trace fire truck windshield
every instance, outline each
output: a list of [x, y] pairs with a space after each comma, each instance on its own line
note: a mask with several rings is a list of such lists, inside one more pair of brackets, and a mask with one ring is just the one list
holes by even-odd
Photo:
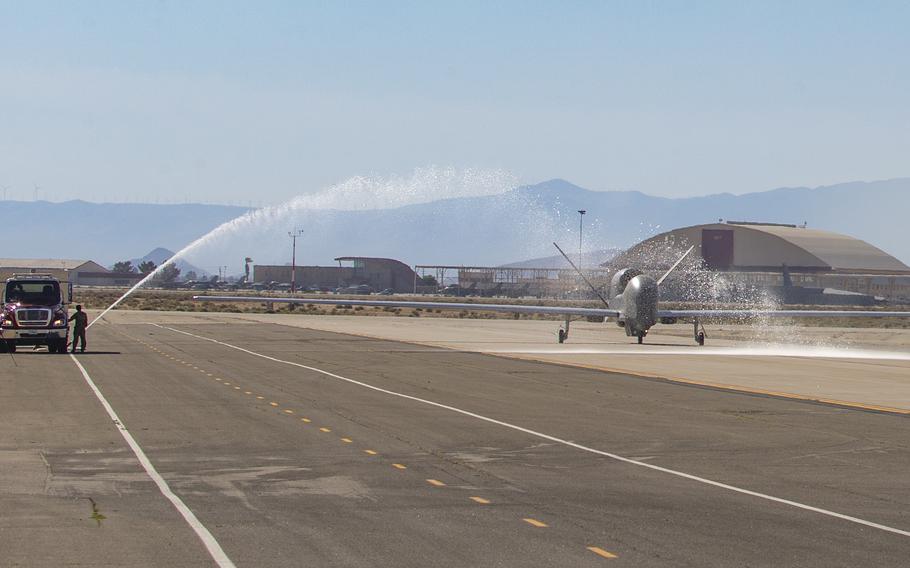
[[6, 284], [5, 302], [20, 302], [24, 304], [43, 305], [52, 305], [60, 303], [60, 290], [58, 282], [54, 281], [11, 281]]

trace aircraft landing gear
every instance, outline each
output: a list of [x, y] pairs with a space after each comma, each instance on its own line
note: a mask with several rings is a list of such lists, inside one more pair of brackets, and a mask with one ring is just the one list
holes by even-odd
[[706, 338], [706, 333], [704, 327], [698, 318], [694, 318], [694, 326], [693, 330], [694, 334], [694, 338], [696, 342], [699, 346], [704, 346]]
[[565, 327], [558, 330], [558, 341], [561, 345], [568, 339], [571, 319], [568, 316], [565, 321]]

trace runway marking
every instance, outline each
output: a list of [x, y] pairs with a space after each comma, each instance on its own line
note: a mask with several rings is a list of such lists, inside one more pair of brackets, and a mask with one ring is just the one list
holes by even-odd
[[392, 466], [400, 470], [404, 470], [408, 468], [405, 465], [397, 463], [393, 463]]
[[305, 423], [311, 423], [312, 421], [308, 418], [303, 417], [302, 419], [301, 417], [301, 421]]
[[278, 407], [280, 405], [276, 402], [270, 402], [269, 404], [274, 407]]
[[586, 549], [604, 558], [611, 559], [619, 558], [618, 556], [599, 547], [593, 546], [588, 546]]
[[225, 382], [222, 384], [227, 385], [228, 385], [228, 386], [232, 384], [229, 382]]
[[367, 449], [363, 451], [369, 455], [377, 455], [377, 452], [373, 450], [369, 449]]
[[252, 395], [252, 392], [250, 391], [244, 391], [244, 394], [247, 395]]
[[237, 386], [235, 386], [234, 389], [237, 390], [241, 390], [241, 387]]
[[430, 484], [438, 487], [442, 487], [446, 485], [446, 484], [438, 480], [434, 479], [427, 479], [426, 481]]
[[264, 400], [264, 397], [262, 396], [256, 396], [256, 398], [260, 400]]
[[287, 414], [294, 414], [294, 412], [293, 410], [285, 409], [283, 412]]
[[481, 497], [477, 496], [473, 496], [469, 498], [476, 503], [485, 505], [491, 503], [491, 501]]
[[331, 432], [331, 429], [325, 427], [321, 427], [318, 429], [322, 432], [327, 433]]
[[853, 523], [910, 538], [910, 531], [897, 528], [852, 516], [720, 482], [680, 471], [641, 461], [628, 458], [544, 433], [448, 405], [386, 389], [303, 364], [279, 359], [207, 337], [153, 323], [154, 326], [188, 336], [203, 340], [268, 360], [304, 369], [377, 392], [443, 409], [489, 423], [494, 424], [569, 447], [624, 463], [682, 478], [713, 487], [757, 498]]
[[224, 380], [218, 377], [215, 377], [215, 380], [220, 382], [220, 381]]
[[541, 521], [531, 518], [523, 518], [522, 520], [527, 523], [535, 527], [540, 528], [547, 528], [548, 526], [547, 524]]
[[352, 440], [348, 438], [341, 438], [341, 441], [345, 443], [353, 443], [353, 440]]
[[167, 483], [159, 473], [108, 402], [77, 358], [70, 353], [71, 358], [78, 368], [88, 385], [100, 402], [117, 429], [121, 434], [146, 472], [156, 485], [164, 497], [169, 500], [200, 539], [210, 555], [220, 568], [236, 568], [234, 564], [211, 533], [201, 522], [192, 511], [170, 488]]

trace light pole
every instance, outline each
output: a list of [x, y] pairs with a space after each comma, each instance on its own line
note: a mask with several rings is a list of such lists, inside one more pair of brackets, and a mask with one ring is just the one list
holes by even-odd
[[578, 264], [580, 270], [582, 266], [582, 248], [583, 226], [583, 217], [587, 210], [577, 210], [580, 215], [579, 226], [579, 249]]
[[302, 229], [296, 229], [293, 231], [289, 231], [288, 234], [292, 239], [292, 261], [291, 284], [291, 293], [295, 292], [296, 288], [296, 238], [304, 232]]

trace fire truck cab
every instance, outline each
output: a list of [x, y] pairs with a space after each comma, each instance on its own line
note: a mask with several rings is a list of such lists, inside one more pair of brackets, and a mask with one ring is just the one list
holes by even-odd
[[50, 353], [65, 353], [69, 338], [68, 311], [67, 306], [72, 296], [72, 284], [67, 282], [62, 283], [55, 277], [45, 274], [15, 274], [6, 280], [2, 298], [3, 302], [0, 317], [0, 348], [15, 352], [18, 346], [47, 346]]

